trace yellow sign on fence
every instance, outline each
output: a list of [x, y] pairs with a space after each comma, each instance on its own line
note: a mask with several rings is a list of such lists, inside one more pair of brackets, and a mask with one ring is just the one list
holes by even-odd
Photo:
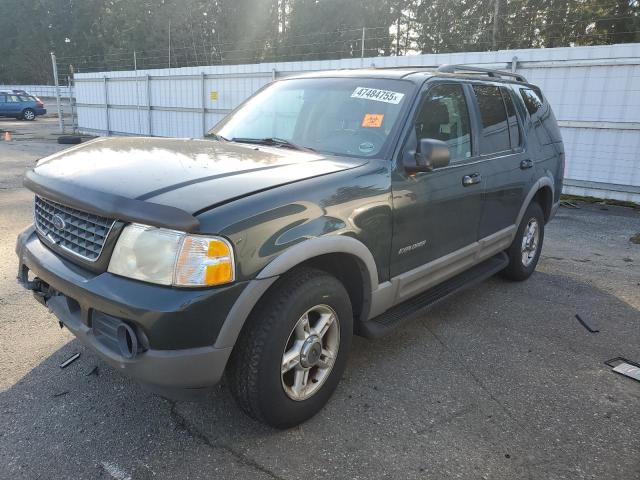
[[210, 94], [210, 100], [214, 101], [217, 100], [218, 100], [218, 91], [211, 91]]

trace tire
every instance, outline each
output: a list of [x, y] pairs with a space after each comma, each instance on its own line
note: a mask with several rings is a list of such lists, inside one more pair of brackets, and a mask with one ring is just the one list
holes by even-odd
[[[226, 377], [231, 392], [240, 408], [252, 418], [277, 428], [284, 429], [300, 424], [315, 415], [326, 404], [336, 387], [344, 371], [352, 337], [353, 325], [351, 301], [343, 285], [334, 277], [320, 270], [304, 268], [293, 271], [279, 280], [258, 304], [248, 319], [235, 346], [226, 369]], [[321, 323], [328, 325], [322, 337], [315, 335]], [[304, 376], [304, 371], [308, 371], [306, 387], [301, 387]], [[304, 329], [304, 318], [307, 313], [309, 329]], [[283, 367], [286, 352], [291, 360], [286, 362], [287, 367]], [[333, 361], [327, 354], [333, 350]], [[318, 363], [310, 366], [316, 356]], [[329, 319], [333, 312], [334, 320]]]
[[[535, 270], [541, 253], [544, 237], [544, 215], [541, 206], [536, 202], [532, 202], [527, 209], [518, 228], [514, 241], [506, 252], [509, 258], [509, 264], [502, 273], [503, 276], [514, 281], [522, 281], [528, 279]], [[532, 228], [536, 230], [537, 234], [532, 232]]]
[[82, 138], [79, 136], [68, 135], [70, 136], [62, 136], [58, 137], [57, 142], [59, 144], [78, 144], [82, 142]]
[[22, 113], [21, 118], [25, 120], [32, 121], [36, 119], [36, 114], [34, 110], [30, 108], [26, 108]]

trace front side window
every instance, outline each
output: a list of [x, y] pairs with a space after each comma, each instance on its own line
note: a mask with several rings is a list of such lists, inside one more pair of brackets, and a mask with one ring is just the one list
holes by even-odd
[[510, 150], [511, 146], [505, 106], [499, 87], [488, 85], [474, 85], [473, 88], [478, 104], [482, 124], [481, 145], [481, 154], [491, 154]]
[[399, 119], [411, 100], [414, 84], [408, 81], [370, 78], [310, 78], [285, 80], [273, 83], [252, 97], [212, 129], [208, 134], [239, 142], [254, 143], [267, 139], [285, 140], [291, 144], [312, 149], [322, 153], [362, 157], [381, 157], [391, 140], [392, 134], [399, 126]]
[[414, 124], [415, 132], [418, 142], [424, 138], [440, 140], [446, 142], [449, 146], [451, 162], [464, 160], [471, 156], [471, 141], [469, 115], [467, 106], [462, 87], [458, 84], [441, 84], [430, 89], [420, 106]]

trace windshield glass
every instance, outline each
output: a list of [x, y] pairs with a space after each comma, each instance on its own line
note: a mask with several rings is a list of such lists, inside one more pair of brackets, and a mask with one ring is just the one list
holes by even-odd
[[362, 157], [381, 157], [402, 113], [410, 101], [410, 95], [415, 87], [410, 81], [364, 78], [310, 78], [279, 81], [270, 85], [252, 97], [218, 124], [209, 134], [229, 140], [247, 141], [273, 140], [267, 144], [274, 144], [273, 139], [283, 140], [293, 145], [312, 149], [322, 153]]

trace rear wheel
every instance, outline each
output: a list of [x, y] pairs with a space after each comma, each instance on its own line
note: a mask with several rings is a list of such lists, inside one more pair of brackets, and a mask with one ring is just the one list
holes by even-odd
[[533, 202], [528, 207], [517, 230], [516, 236], [512, 244], [506, 252], [509, 258], [509, 266], [502, 272], [504, 277], [517, 281], [527, 280], [535, 270], [541, 253], [544, 236], [544, 215], [541, 207], [537, 202]]
[[31, 121], [35, 120], [36, 116], [34, 109], [28, 108], [22, 112], [22, 118], [25, 120]]
[[309, 419], [323, 407], [334, 391], [344, 370], [352, 336], [353, 326], [351, 305], [348, 294], [341, 283], [334, 277], [319, 270], [305, 268], [295, 271], [278, 281], [270, 292], [256, 307], [247, 322], [231, 356], [227, 369], [227, 378], [231, 392], [241, 409], [253, 418], [278, 428], [289, 428]]

